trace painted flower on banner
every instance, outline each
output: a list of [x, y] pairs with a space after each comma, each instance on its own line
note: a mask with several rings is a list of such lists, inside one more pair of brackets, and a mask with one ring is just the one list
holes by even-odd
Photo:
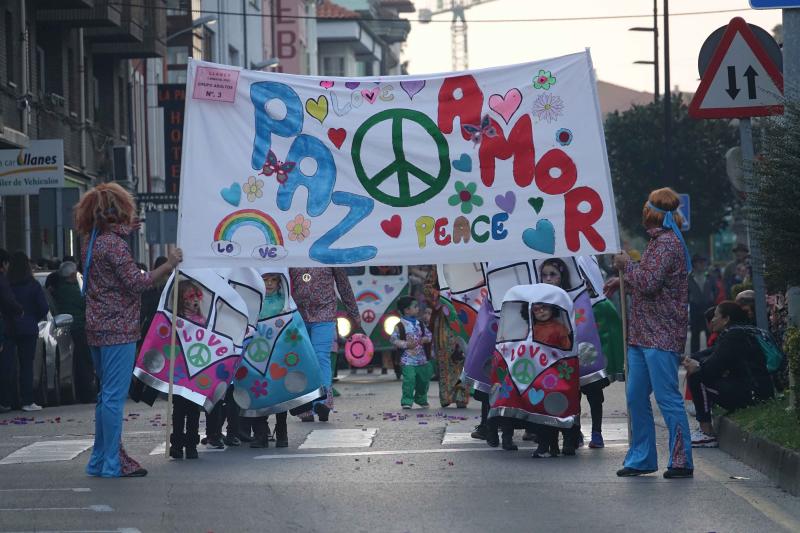
[[288, 236], [290, 240], [300, 242], [309, 237], [311, 221], [308, 219], [304, 218], [302, 214], [298, 214], [294, 219], [289, 222], [286, 226], [289, 231]]
[[586, 312], [586, 310], [582, 308], [578, 308], [575, 313], [575, 321], [578, 325], [583, 323], [587, 321]]
[[563, 115], [564, 105], [563, 100], [558, 96], [547, 93], [539, 96], [533, 104], [533, 110], [539, 121], [545, 120], [549, 123], [556, 121], [559, 116]]
[[267, 395], [267, 380], [260, 380], [256, 379], [250, 389], [253, 394], [256, 398]]
[[253, 202], [257, 199], [262, 197], [263, 193], [264, 181], [253, 176], [249, 176], [242, 189], [245, 194], [246, 194], [248, 201]]
[[566, 146], [570, 145], [573, 139], [573, 135], [571, 130], [565, 128], [561, 128], [556, 133], [556, 139], [558, 143], [562, 146]]
[[538, 74], [534, 78], [534, 87], [537, 89], [549, 90], [551, 86], [556, 83], [556, 79], [551, 73], [551, 71], [539, 70]]
[[563, 362], [558, 365], [557, 369], [558, 371], [559, 377], [565, 380], [569, 380], [574, 370], [573, 368], [569, 366], [566, 362]]
[[471, 213], [473, 206], [479, 206], [483, 205], [483, 199], [480, 195], [476, 194], [477, 186], [474, 182], [467, 183], [466, 185], [460, 181], [456, 181], [455, 186], [456, 193], [449, 197], [448, 202], [452, 207], [460, 204], [461, 213], [467, 214]]

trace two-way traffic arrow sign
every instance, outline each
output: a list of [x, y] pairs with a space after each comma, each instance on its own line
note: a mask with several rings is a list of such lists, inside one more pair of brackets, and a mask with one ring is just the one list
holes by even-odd
[[783, 76], [743, 18], [737, 17], [730, 22], [703, 76], [699, 87], [689, 107], [689, 114], [694, 118], [739, 118], [783, 114], [782, 96], [783, 92]]

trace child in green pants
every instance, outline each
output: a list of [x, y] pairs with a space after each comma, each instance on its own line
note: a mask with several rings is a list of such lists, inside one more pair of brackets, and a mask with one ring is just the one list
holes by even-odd
[[417, 300], [407, 296], [398, 299], [397, 308], [401, 315], [401, 319], [391, 336], [391, 342], [401, 353], [400, 361], [403, 375], [401, 406], [404, 409], [411, 409], [413, 402], [423, 407], [428, 407], [427, 394], [432, 374], [431, 357], [431, 331], [418, 319], [419, 307]]

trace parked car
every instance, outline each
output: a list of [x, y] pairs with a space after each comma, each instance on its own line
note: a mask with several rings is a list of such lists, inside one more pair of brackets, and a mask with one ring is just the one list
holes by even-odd
[[[39, 337], [34, 358], [34, 380], [35, 402], [43, 406], [74, 402], [76, 398], [74, 376], [73, 342], [70, 333], [70, 327], [73, 320], [72, 315], [66, 314], [56, 314], [56, 307], [49, 292], [45, 289], [45, 294], [50, 310], [45, 319], [39, 323]], [[34, 272], [34, 277], [43, 287], [50, 271]]]

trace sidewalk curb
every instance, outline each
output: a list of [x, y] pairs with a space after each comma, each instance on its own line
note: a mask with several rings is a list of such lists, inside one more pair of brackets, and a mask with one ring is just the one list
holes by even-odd
[[717, 419], [719, 447], [722, 450], [766, 475], [783, 489], [795, 496], [800, 496], [800, 453], [790, 450], [756, 435], [751, 434], [741, 428], [728, 417], [722, 416]]

